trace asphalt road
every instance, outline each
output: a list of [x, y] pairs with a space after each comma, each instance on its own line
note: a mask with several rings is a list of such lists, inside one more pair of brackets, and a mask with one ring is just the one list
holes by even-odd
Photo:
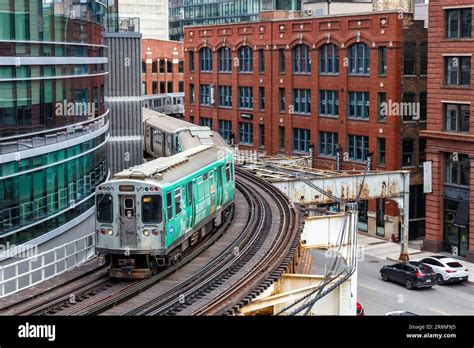
[[364, 307], [365, 315], [384, 315], [388, 312], [398, 310], [406, 310], [421, 315], [474, 315], [474, 286], [466, 283], [461, 284], [437, 285], [432, 288], [409, 290], [405, 288], [397, 283], [382, 281], [379, 272], [380, 268], [385, 264], [391, 264], [391, 262], [383, 260], [365, 254], [364, 260], [359, 263], [358, 292], [359, 301]]
[[[392, 262], [378, 258], [369, 255], [365, 255], [364, 259], [359, 262], [358, 277], [358, 300], [364, 307], [365, 315], [384, 315], [388, 312], [392, 311], [401, 310], [410, 311], [419, 315], [474, 315], [474, 286], [466, 283], [461, 284], [437, 285], [432, 288], [409, 290], [397, 283], [382, 281], [379, 271], [384, 264], [392, 264]], [[313, 273], [324, 274], [324, 265], [328, 260], [323, 251], [312, 251], [313, 261]]]

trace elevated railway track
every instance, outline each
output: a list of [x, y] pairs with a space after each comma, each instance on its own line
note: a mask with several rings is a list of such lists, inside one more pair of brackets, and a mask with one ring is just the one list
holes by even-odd
[[242, 306], [248, 303], [266, 288], [283, 273], [292, 268], [293, 258], [298, 244], [302, 221], [297, 207], [290, 203], [284, 194], [272, 185], [241, 169], [236, 169], [237, 185], [237, 194], [234, 209], [223, 225], [200, 244], [190, 250], [179, 263], [148, 279], [132, 281], [128, 280], [115, 280], [100, 272], [94, 277], [87, 275], [75, 280], [74, 286], [55, 289], [55, 294], [23, 303], [16, 310], [14, 305], [8, 308], [8, 314], [27, 315], [213, 315], [236, 314]]

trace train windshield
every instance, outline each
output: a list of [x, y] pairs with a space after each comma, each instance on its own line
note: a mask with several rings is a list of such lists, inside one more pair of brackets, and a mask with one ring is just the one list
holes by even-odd
[[109, 194], [98, 194], [96, 198], [97, 216], [97, 221], [103, 223], [112, 223], [113, 221], [113, 199], [111, 195]]
[[160, 195], [153, 195], [151, 196], [144, 196], [142, 199], [142, 223], [162, 223], [162, 199]]

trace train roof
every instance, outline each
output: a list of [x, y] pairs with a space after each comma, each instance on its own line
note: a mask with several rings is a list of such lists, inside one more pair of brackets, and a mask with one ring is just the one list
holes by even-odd
[[147, 108], [143, 108], [143, 121], [152, 126], [165, 132], [169, 133], [173, 133], [179, 130], [185, 129], [198, 130], [202, 130], [211, 131], [209, 127], [203, 126], [199, 126], [177, 118], [163, 114]]
[[223, 157], [223, 155], [228, 155], [232, 154], [232, 150], [228, 147], [215, 146], [209, 145], [200, 145], [190, 149], [169, 157], [164, 157], [136, 166], [115, 174], [114, 179], [120, 179], [157, 180], [159, 185], [163, 187], [168, 184], [172, 183], [197, 171], [215, 162]]
[[142, 98], [144, 100], [161, 99], [167, 97], [184, 97], [184, 92], [176, 92], [172, 93], [165, 93], [155, 94], [143, 95]]

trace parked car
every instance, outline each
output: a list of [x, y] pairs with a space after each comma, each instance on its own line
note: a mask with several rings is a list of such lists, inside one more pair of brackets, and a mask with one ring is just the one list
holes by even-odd
[[420, 260], [421, 262], [430, 266], [437, 274], [436, 279], [436, 283], [441, 284], [467, 281], [468, 277], [468, 269], [458, 260], [446, 256], [442, 256], [434, 255], [435, 256], [426, 257]]
[[380, 271], [382, 279], [385, 281], [393, 281], [404, 285], [407, 289], [411, 290], [415, 288], [428, 287], [433, 287], [436, 283], [436, 274], [430, 266], [416, 261], [410, 261], [408, 262], [399, 263], [392, 265], [387, 265], [382, 267]]
[[386, 316], [418, 316], [418, 315], [412, 312], [408, 311], [394, 311], [386, 313]]
[[357, 316], [361, 316], [361, 317], [365, 315], [364, 313], [364, 309], [362, 305], [358, 302], [357, 301], [356, 314]]

